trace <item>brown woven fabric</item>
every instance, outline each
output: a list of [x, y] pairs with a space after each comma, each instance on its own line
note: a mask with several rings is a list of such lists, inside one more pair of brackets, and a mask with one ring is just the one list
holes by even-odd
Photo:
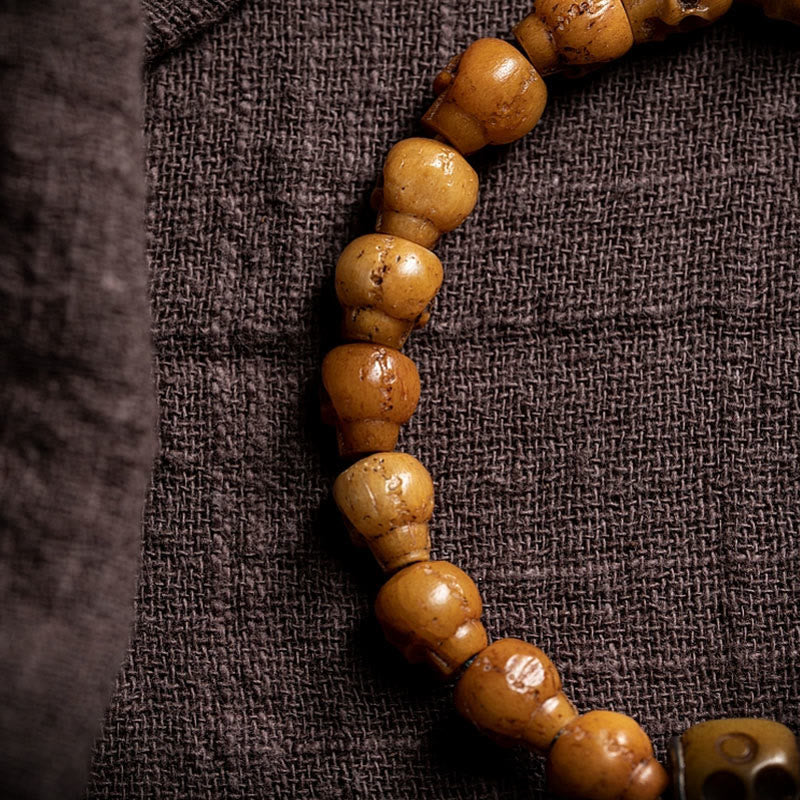
[[[662, 756], [667, 736], [702, 718], [762, 714], [798, 727], [800, 633], [798, 599], [800, 304], [797, 264], [800, 47], [797, 33], [743, 9], [708, 31], [637, 51], [617, 64], [576, 83], [554, 83], [545, 118], [525, 141], [475, 157], [483, 188], [478, 209], [465, 226], [442, 242], [446, 281], [429, 327], [406, 346], [420, 368], [424, 397], [400, 444], [425, 462], [436, 480], [435, 553], [466, 568], [482, 588], [491, 635], [515, 635], [535, 641], [559, 664], [569, 694], [580, 708], [608, 707], [635, 715], [652, 735]], [[524, 798], [541, 796], [542, 761], [525, 753], [501, 750], [473, 733], [451, 710], [451, 690], [408, 668], [383, 642], [369, 608], [381, 579], [366, 557], [353, 553], [329, 502], [332, 436], [317, 423], [316, 383], [321, 355], [336, 338], [330, 279], [339, 250], [371, 223], [366, 199], [389, 145], [411, 131], [428, 102], [434, 71], [476, 36], [504, 32], [527, 11], [526, 3], [316, 0], [249, 1], [153, 66], [147, 77], [152, 291], [161, 411], [161, 447], [147, 518], [136, 637], [95, 756], [90, 798]]]

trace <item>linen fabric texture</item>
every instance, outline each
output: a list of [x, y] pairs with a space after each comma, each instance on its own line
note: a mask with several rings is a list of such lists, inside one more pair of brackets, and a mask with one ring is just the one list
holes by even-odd
[[[512, 146], [483, 151], [472, 159], [481, 180], [480, 204], [464, 226], [441, 241], [445, 280], [430, 322], [404, 348], [421, 370], [421, 407], [401, 435], [400, 448], [419, 457], [434, 477], [437, 494], [432, 533], [435, 555], [463, 567], [479, 584], [491, 637], [516, 636], [537, 644], [554, 660], [578, 709], [611, 708], [640, 720], [663, 758], [668, 737], [705, 718], [764, 715], [798, 728], [798, 660], [800, 309], [797, 263], [800, 45], [795, 31], [743, 7], [707, 30], [633, 52], [580, 81], [551, 81], [549, 108], [532, 134]], [[322, 356], [335, 342], [339, 319], [331, 279], [339, 251], [374, 222], [367, 200], [391, 144], [417, 131], [437, 70], [478, 36], [507, 34], [530, 9], [524, 3], [246, 0], [238, 3], [151, 3], [146, 87], [147, 228], [160, 444], [146, 510], [135, 632], [93, 759], [88, 798], [544, 798], [542, 759], [496, 746], [470, 729], [452, 709], [452, 688], [409, 666], [384, 641], [370, 609], [382, 577], [367, 555], [352, 549], [329, 495], [338, 467], [332, 433], [318, 422], [318, 374]]]

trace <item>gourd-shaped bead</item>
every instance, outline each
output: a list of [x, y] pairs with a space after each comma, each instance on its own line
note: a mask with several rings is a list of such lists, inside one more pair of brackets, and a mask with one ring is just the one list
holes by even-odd
[[480, 621], [482, 606], [480, 595], [473, 581], [461, 570], [449, 562], [439, 561], [426, 561], [410, 565], [394, 575], [381, 589], [376, 600], [376, 615], [389, 642], [399, 649], [410, 663], [427, 663], [443, 677], [450, 676], [473, 655], [487, 646], [487, 633]]
[[336, 425], [340, 455], [346, 456], [390, 450], [395, 447], [399, 433], [399, 427], [409, 419], [416, 408], [420, 392], [419, 375], [413, 362], [398, 351], [387, 347], [363, 343], [342, 345], [330, 351], [323, 360], [322, 371], [323, 386], [327, 395], [325, 402], [331, 408], [323, 408], [323, 418]]
[[514, 27], [514, 34], [535, 67], [543, 75], [548, 75], [565, 68], [583, 68], [613, 60], [625, 54], [633, 44], [633, 34], [622, 0], [536, 0], [530, 14]]
[[478, 186], [477, 174], [459, 152], [446, 144], [431, 139], [417, 137], [399, 141], [389, 152], [383, 168], [383, 185], [373, 192], [373, 205], [379, 210], [375, 230], [410, 240], [430, 249], [442, 234], [458, 227], [472, 211], [477, 200]]
[[687, 32], [712, 22], [724, 15], [731, 8], [732, 0], [698, 0], [698, 2], [685, 2], [681, 0], [623, 0], [629, 19], [636, 44], [663, 40], [672, 33]]
[[384, 234], [369, 234], [356, 239], [345, 248], [337, 263], [335, 280], [337, 296], [344, 309], [343, 333], [345, 338], [375, 342], [399, 349], [414, 327], [424, 325], [427, 320], [426, 308], [441, 286], [443, 275], [441, 262], [431, 251], [411, 241]]
[[591, 711], [567, 723], [553, 745], [547, 758], [546, 771], [550, 790], [563, 797], [584, 800], [656, 800], [670, 783], [666, 771], [655, 759], [651, 742], [639, 725], [628, 716], [610, 711]]
[[797, 741], [792, 731], [780, 723], [764, 719], [737, 718], [713, 720], [697, 724], [673, 740], [670, 751], [675, 800], [797, 800], [800, 796], [800, 754]]
[[515, 47], [499, 39], [483, 38], [470, 45], [463, 54], [453, 59], [437, 77], [434, 83], [437, 99], [423, 117], [423, 124], [446, 138], [462, 153], [469, 154], [488, 144], [506, 144], [524, 136], [536, 125], [545, 107], [547, 96], [546, 84], [534, 68]]
[[390, 572], [412, 563], [429, 559], [430, 545], [428, 522], [432, 514], [434, 502], [434, 491], [431, 476], [425, 467], [411, 455], [395, 452], [382, 452], [361, 459], [338, 476], [333, 489], [334, 499], [350, 527], [363, 538], [384, 570]]
[[507, 638], [493, 643], [478, 655], [458, 682], [455, 692], [455, 703], [459, 712], [479, 729], [500, 744], [507, 745], [522, 744], [535, 751], [546, 752], [553, 740], [566, 723], [577, 717], [577, 711], [561, 690], [561, 679], [550, 659], [537, 647], [517, 639]]

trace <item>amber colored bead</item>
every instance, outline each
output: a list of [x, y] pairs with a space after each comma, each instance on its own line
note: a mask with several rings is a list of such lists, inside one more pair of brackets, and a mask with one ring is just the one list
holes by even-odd
[[323, 409], [323, 419], [334, 422], [337, 429], [340, 455], [345, 456], [391, 450], [396, 446], [400, 426], [408, 420], [416, 409], [420, 392], [419, 376], [414, 363], [400, 352], [387, 347], [363, 343], [342, 345], [330, 351], [323, 360], [322, 379], [330, 409]]
[[457, 684], [455, 691], [455, 703], [459, 713], [494, 740], [506, 746], [522, 744], [535, 751], [546, 752], [559, 731], [578, 714], [561, 690], [562, 686], [559, 674], [550, 660], [539, 648], [518, 639], [508, 638], [492, 643], [475, 658]]
[[425, 138], [416, 137], [400, 141], [389, 152], [383, 168], [383, 185], [373, 193], [373, 204], [379, 209], [375, 230], [410, 240], [428, 248], [434, 246], [441, 234], [452, 230], [459, 226], [472, 211], [477, 200], [478, 182], [477, 174], [459, 152], [445, 143]]
[[349, 525], [364, 540], [383, 569], [390, 572], [415, 562], [429, 559], [430, 545], [428, 525], [434, 507], [434, 491], [432, 479], [427, 469], [414, 456], [396, 452], [382, 452], [361, 459], [338, 476], [333, 489], [334, 499]]
[[623, 0], [633, 32], [634, 39], [637, 44], [662, 40], [674, 33], [687, 32], [711, 23], [725, 14], [731, 8], [732, 0], [700, 0], [696, 3], [689, 3], [678, 0]]
[[676, 800], [796, 800], [800, 795], [800, 757], [797, 740], [792, 732], [782, 724], [770, 720], [740, 718], [707, 721], [694, 726], [673, 740], [671, 751], [672, 772]]
[[562, 797], [586, 800], [656, 800], [670, 783], [666, 771], [655, 759], [651, 742], [639, 725], [628, 716], [610, 711], [593, 711], [574, 719], [565, 726], [554, 743], [547, 758], [546, 769], [549, 789]]
[[381, 589], [376, 600], [376, 615], [389, 642], [399, 649], [410, 663], [427, 663], [443, 677], [449, 677], [472, 656], [487, 646], [487, 634], [481, 622], [482, 604], [478, 589], [468, 575], [451, 563], [442, 561], [425, 561], [410, 565], [394, 575]]
[[356, 239], [344, 249], [337, 263], [335, 280], [337, 296], [344, 309], [343, 334], [345, 338], [373, 342], [400, 349], [414, 326], [419, 327], [427, 321], [426, 309], [442, 284], [443, 272], [440, 260], [429, 250], [408, 240], [384, 234], [369, 234]]
[[536, 0], [532, 12], [514, 27], [514, 34], [535, 67], [543, 75], [548, 75], [563, 69], [584, 68], [613, 60], [625, 54], [633, 44], [633, 35], [627, 14], [621, 0]]
[[512, 45], [496, 38], [484, 38], [476, 41], [461, 55], [452, 60], [436, 79], [434, 85], [438, 97], [422, 119], [424, 125], [447, 139], [464, 154], [472, 153], [488, 144], [504, 144], [512, 142], [528, 133], [536, 124], [541, 116], [547, 100], [547, 91], [544, 81], [527, 59]]
[[761, 7], [765, 15], [771, 18], [790, 22], [800, 26], [800, 0], [749, 0], [753, 3]]

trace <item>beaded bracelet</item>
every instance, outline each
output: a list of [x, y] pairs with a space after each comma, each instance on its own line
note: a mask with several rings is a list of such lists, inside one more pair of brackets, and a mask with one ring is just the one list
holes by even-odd
[[[340, 456], [354, 462], [336, 478], [333, 493], [355, 545], [367, 545], [389, 578], [378, 593], [374, 610], [387, 638], [411, 663], [425, 663], [443, 678], [455, 679], [455, 706], [464, 717], [501, 745], [520, 745], [546, 756], [547, 787], [560, 796], [590, 800], [652, 800], [666, 791], [671, 779], [655, 757], [650, 739], [632, 718], [614, 711], [596, 710], [580, 715], [565, 694], [556, 668], [542, 650], [519, 639], [506, 638], [490, 643], [481, 621], [482, 601], [476, 585], [462, 570], [447, 561], [431, 561], [428, 524], [435, 504], [431, 475], [412, 455], [394, 451], [400, 428], [416, 410], [421, 385], [416, 367], [400, 350], [413, 329], [428, 322], [428, 307], [443, 282], [442, 263], [431, 250], [441, 235], [458, 227], [475, 208], [479, 178], [464, 157], [489, 144], [508, 144], [534, 129], [548, 100], [543, 77], [558, 72], [575, 77], [623, 55], [636, 43], [649, 42], [714, 21], [728, 10], [733, 0], [550, 0], [538, 3], [513, 31], [527, 58], [508, 42], [492, 38], [478, 39], [444, 68], [434, 81], [435, 100], [421, 121], [435, 138], [409, 138], [394, 145], [385, 160], [382, 183], [373, 194], [377, 232], [357, 238], [343, 250], [336, 266], [336, 293], [344, 311], [342, 334], [347, 343], [330, 350], [322, 363], [323, 419], [336, 428]], [[785, 726], [768, 720], [730, 719], [699, 723], [672, 741], [670, 752], [673, 790], [678, 800], [799, 799], [800, 795], [800, 755], [795, 737]], [[800, 23], [800, 0], [759, 0], [766, 14]]]

